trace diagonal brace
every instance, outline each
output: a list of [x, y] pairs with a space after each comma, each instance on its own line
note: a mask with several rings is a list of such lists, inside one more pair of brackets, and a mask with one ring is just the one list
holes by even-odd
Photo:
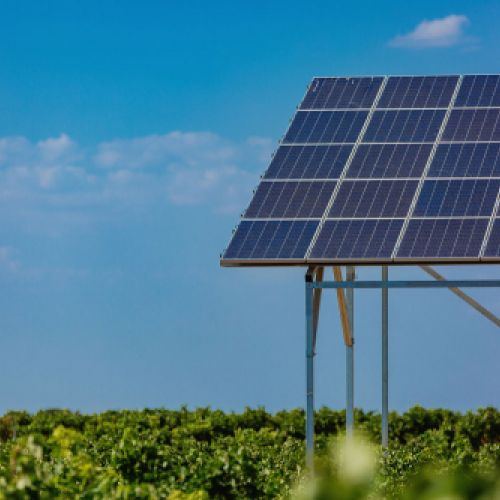
[[[337, 294], [337, 298], [343, 333], [344, 343], [347, 346], [353, 346], [353, 341], [349, 321], [345, 297], [344, 290], [340, 288], [336, 289]], [[342, 272], [340, 266], [333, 266], [333, 271], [334, 277], [337, 282], [342, 282]]]
[[[455, 287], [450, 287], [449, 290], [460, 298], [476, 310], [485, 317], [494, 323], [496, 326], [500, 327], [500, 319], [490, 311], [484, 307], [460, 289]], [[430, 266], [424, 265], [420, 265], [421, 269], [434, 278], [438, 281], [447, 281], [444, 277], [436, 271]]]

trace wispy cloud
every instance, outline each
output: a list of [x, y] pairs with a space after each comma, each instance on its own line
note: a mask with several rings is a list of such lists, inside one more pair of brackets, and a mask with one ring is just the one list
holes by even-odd
[[397, 36], [389, 42], [389, 46], [401, 48], [421, 48], [444, 47], [449, 47], [461, 44], [467, 41], [465, 34], [465, 29], [470, 23], [469, 19], [464, 15], [456, 15], [452, 14], [443, 18], [422, 21], [416, 26], [414, 30], [406, 34]]
[[0, 137], [0, 207], [4, 212], [31, 213], [38, 217], [49, 211], [52, 217], [68, 215], [75, 221], [79, 213], [84, 220], [96, 213], [105, 214], [116, 213], [133, 207], [140, 208], [154, 204], [189, 205], [204, 204], [215, 212], [235, 212], [244, 208], [250, 193], [271, 154], [272, 141], [265, 138], [253, 137], [241, 142], [231, 141], [211, 132], [192, 132], [174, 131], [166, 134], [104, 141], [91, 148], [84, 148], [65, 134], [33, 143], [24, 137]]
[[98, 144], [95, 160], [98, 165], [106, 167], [137, 168], [155, 167], [170, 162], [180, 162], [184, 164], [193, 166], [216, 162], [226, 162], [236, 156], [236, 146], [211, 132], [187, 132], [176, 131], [161, 135], [157, 135], [128, 139], [119, 139]]

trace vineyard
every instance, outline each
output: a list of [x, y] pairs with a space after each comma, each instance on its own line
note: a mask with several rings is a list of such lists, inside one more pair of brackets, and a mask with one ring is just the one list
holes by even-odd
[[[451, 498], [500, 498], [500, 484], [496, 480], [500, 459], [500, 412], [492, 407], [462, 414], [446, 410], [428, 410], [416, 407], [403, 414], [390, 413], [391, 446], [387, 452], [379, 449], [380, 415], [356, 410], [357, 434], [363, 434], [374, 457], [373, 472], [360, 481], [356, 475], [341, 474], [330, 450], [342, 447], [339, 438], [345, 424], [345, 413], [322, 408], [316, 412], [317, 482], [315, 488], [297, 488], [297, 484], [304, 479], [304, 413], [299, 409], [270, 414], [261, 409], [248, 409], [239, 414], [203, 408], [191, 411], [185, 408], [175, 411], [161, 409], [137, 411], [111, 411], [94, 415], [84, 415], [64, 410], [46, 410], [32, 415], [25, 412], [10, 412], [0, 418], [0, 498], [169, 498], [174, 499], [299, 497], [304, 498], [365, 498], [370, 497], [439, 498], [423, 492], [437, 490]], [[353, 462], [362, 466], [364, 460], [358, 456]]]

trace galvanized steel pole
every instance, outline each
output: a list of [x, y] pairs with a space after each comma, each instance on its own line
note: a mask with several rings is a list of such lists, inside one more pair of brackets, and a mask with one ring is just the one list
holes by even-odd
[[[354, 419], [354, 289], [350, 288], [346, 290], [346, 303], [349, 320], [352, 342], [352, 346], [346, 346], [346, 433], [348, 437], [351, 437], [353, 433]], [[346, 281], [355, 281], [355, 270], [354, 266], [347, 266], [346, 275]]]
[[314, 357], [313, 334], [313, 289], [309, 280], [312, 280], [312, 276], [308, 273], [306, 276], [305, 290], [306, 326], [306, 463], [311, 472], [313, 470], [314, 458]]
[[[384, 287], [382, 290], [382, 423], [381, 427], [382, 441], [382, 447], [388, 447], [388, 288]], [[388, 266], [382, 266], [382, 282], [388, 282]]]

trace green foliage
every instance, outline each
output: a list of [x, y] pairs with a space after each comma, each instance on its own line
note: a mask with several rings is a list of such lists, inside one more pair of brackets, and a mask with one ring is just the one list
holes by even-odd
[[[304, 412], [300, 409], [269, 414], [263, 408], [247, 409], [239, 414], [201, 408], [191, 411], [184, 407], [179, 410], [148, 409], [141, 411], [110, 411], [95, 415], [85, 415], [65, 410], [45, 410], [32, 415], [25, 412], [10, 412], [0, 418], [0, 499], [49, 498], [160, 498], [202, 500], [210, 498], [289, 498], [295, 485], [304, 475]], [[383, 451], [374, 445], [378, 465], [369, 480], [354, 486], [338, 478], [337, 470], [330, 460], [330, 449], [338, 445], [336, 436], [342, 433], [345, 423], [345, 413], [322, 408], [316, 412], [318, 471], [322, 471], [325, 491], [335, 490], [337, 495], [323, 498], [361, 498], [369, 492], [373, 496], [416, 498], [420, 491], [444, 488], [428, 471], [439, 471], [455, 497], [461, 498], [457, 491], [464, 487], [464, 498], [477, 488], [478, 481], [491, 486], [497, 484], [491, 478], [500, 465], [500, 413], [491, 407], [462, 415], [446, 410], [426, 410], [416, 406], [404, 414], [390, 413], [391, 447]], [[357, 427], [375, 444], [380, 440], [380, 415], [356, 410]]]
[[439, 430], [428, 430], [417, 445], [418, 450], [405, 450], [403, 446], [386, 454], [379, 454], [373, 445], [365, 441], [339, 439], [332, 445], [329, 453], [316, 460], [315, 477], [305, 477], [293, 494], [295, 500], [365, 500], [381, 498], [397, 498], [402, 500], [485, 499], [497, 500], [500, 496], [500, 476], [497, 469], [488, 467], [473, 469], [466, 463], [459, 461], [446, 468], [446, 463], [437, 461], [431, 456], [435, 450], [441, 458], [450, 455], [450, 449], [445, 435]]

